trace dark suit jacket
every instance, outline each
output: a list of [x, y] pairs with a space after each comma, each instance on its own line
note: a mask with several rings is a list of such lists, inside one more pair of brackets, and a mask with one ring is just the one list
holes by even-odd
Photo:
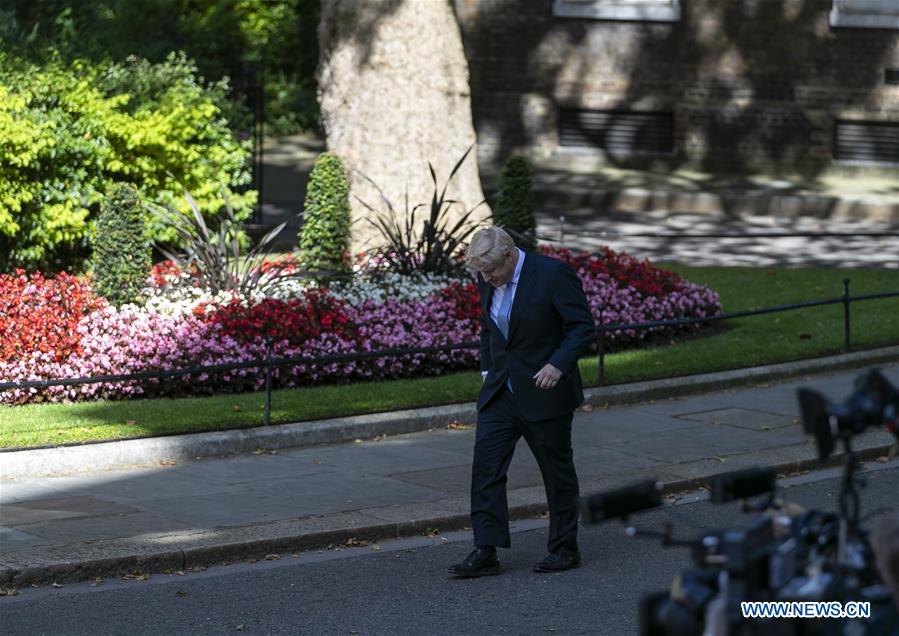
[[[524, 417], [531, 421], [543, 420], [571, 413], [583, 400], [582, 385], [577, 362], [595, 339], [595, 326], [580, 279], [568, 265], [556, 259], [533, 253], [526, 253], [510, 314], [508, 342], [490, 316], [493, 287], [479, 275], [478, 280], [482, 313], [480, 351], [481, 371], [488, 371], [479, 395], [477, 408], [482, 410], [510, 378], [513, 396]], [[563, 376], [553, 389], [537, 389], [533, 377], [548, 362], [563, 372]]]

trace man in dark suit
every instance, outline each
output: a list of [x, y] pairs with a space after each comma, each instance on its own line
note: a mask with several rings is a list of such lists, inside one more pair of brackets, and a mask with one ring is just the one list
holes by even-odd
[[496, 547], [510, 547], [506, 476], [517, 441], [523, 436], [537, 460], [546, 489], [550, 518], [548, 557], [533, 566], [535, 572], [557, 572], [577, 567], [581, 561], [577, 543], [579, 486], [573, 460], [570, 432], [574, 411], [584, 399], [577, 362], [595, 338], [595, 325], [579, 278], [568, 265], [556, 259], [518, 250], [510, 236], [500, 228], [490, 227], [475, 233], [468, 250], [468, 264], [477, 271], [482, 311], [480, 358], [484, 379], [477, 403], [478, 415], [471, 484], [471, 514], [475, 548], [464, 561], [449, 568], [451, 576], [466, 578], [499, 573]]

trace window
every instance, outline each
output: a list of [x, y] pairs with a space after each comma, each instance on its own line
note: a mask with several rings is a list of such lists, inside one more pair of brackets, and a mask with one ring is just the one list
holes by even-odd
[[834, 159], [839, 162], [867, 165], [874, 164], [899, 165], [899, 122], [884, 122], [839, 120], [834, 124]]
[[899, 29], [899, 0], [833, 0], [832, 9], [830, 15], [830, 26], [837, 27], [872, 28]]
[[572, 148], [602, 150], [612, 156], [627, 157], [638, 155], [664, 155], [672, 153], [674, 149], [674, 122], [672, 112], [649, 112], [594, 110], [567, 108], [560, 108], [558, 112], [559, 136], [559, 145], [564, 148]]
[[553, 9], [553, 16], [605, 20], [644, 21], [657, 21], [672, 22], [680, 20], [680, 0], [554, 0]]

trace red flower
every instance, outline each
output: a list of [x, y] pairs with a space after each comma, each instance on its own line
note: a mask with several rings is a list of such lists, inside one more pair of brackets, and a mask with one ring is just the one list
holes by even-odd
[[73, 352], [79, 352], [80, 336], [77, 331], [78, 324], [82, 317], [106, 305], [106, 300], [93, 295], [88, 281], [80, 279], [63, 272], [51, 279], [46, 279], [38, 272], [29, 276], [17, 269], [14, 275], [0, 274], [0, 361], [9, 362], [37, 352], [50, 354], [55, 361], [62, 362]]
[[343, 309], [343, 303], [329, 294], [326, 290], [314, 290], [306, 293], [303, 298], [287, 300], [265, 299], [248, 307], [235, 300], [204, 316], [209, 322], [221, 325], [223, 333], [241, 341], [255, 340], [262, 336], [270, 336], [296, 345], [319, 336], [324, 332], [336, 335], [342, 339], [351, 339], [355, 336]]
[[441, 290], [440, 294], [443, 299], [450, 301], [455, 305], [456, 311], [456, 317], [459, 319], [468, 319], [476, 321], [480, 320], [481, 314], [481, 308], [479, 302], [479, 294], [477, 286], [474, 282], [455, 282]]
[[595, 275], [604, 273], [615, 280], [623, 287], [631, 286], [645, 296], [662, 298], [675, 291], [681, 291], [684, 281], [676, 273], [652, 266], [647, 260], [641, 261], [625, 253], [617, 253], [604, 245], [598, 254], [583, 252], [576, 253], [564, 248], [546, 247], [541, 250], [544, 254], [561, 260], [572, 266], [576, 271], [583, 270]]

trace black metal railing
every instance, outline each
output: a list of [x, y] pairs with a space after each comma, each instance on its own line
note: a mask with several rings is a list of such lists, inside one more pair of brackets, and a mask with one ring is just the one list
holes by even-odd
[[[105, 383], [131, 382], [143, 380], [186, 376], [219, 371], [230, 371], [244, 369], [261, 369], [265, 374], [265, 397], [264, 424], [270, 425], [272, 382], [272, 369], [287, 366], [336, 364], [368, 359], [399, 357], [408, 355], [442, 353], [450, 351], [479, 348], [480, 342], [474, 341], [427, 347], [396, 348], [376, 351], [356, 352], [323, 356], [285, 357], [273, 357], [273, 341], [270, 337], [267, 341], [267, 353], [265, 358], [241, 362], [199, 366], [168, 370], [158, 370], [127, 374], [28, 381], [0, 382], [0, 392], [9, 390]], [[899, 291], [851, 296], [849, 292], [850, 279], [843, 279], [843, 295], [835, 298], [819, 299], [798, 303], [698, 317], [636, 323], [604, 324], [603, 317], [604, 308], [600, 308], [596, 339], [598, 355], [599, 385], [605, 386], [605, 362], [607, 333], [619, 331], [635, 331], [700, 324], [836, 304], [843, 304], [844, 341], [842, 350], [847, 353], [851, 349], [850, 310], [851, 302], [899, 297]]]
[[884, 292], [855, 296], [851, 296], [849, 292], [850, 279], [843, 278], [843, 295], [835, 298], [821, 299], [757, 309], [718, 314], [711, 316], [647, 322], [641, 323], [605, 325], [603, 319], [603, 308], [600, 308], [599, 323], [597, 327], [597, 339], [599, 378], [599, 386], [605, 385], [605, 336], [610, 331], [643, 330], [661, 327], [674, 327], [715, 322], [822, 306], [838, 304], [843, 304], [843, 322], [844, 340], [842, 350], [845, 354], [851, 349], [850, 306], [852, 302], [899, 297], [899, 292]]

